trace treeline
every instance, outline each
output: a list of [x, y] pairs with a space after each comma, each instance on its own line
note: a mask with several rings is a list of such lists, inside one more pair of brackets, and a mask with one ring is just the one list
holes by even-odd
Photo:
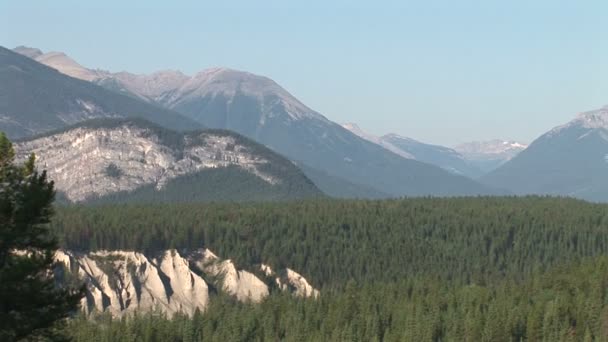
[[608, 311], [606, 289], [608, 285], [608, 257], [597, 257], [583, 262], [558, 267], [548, 272], [533, 272], [526, 281], [509, 277], [495, 283], [483, 285], [456, 285], [426, 277], [413, 275], [397, 282], [358, 284], [351, 281], [342, 291], [328, 291], [317, 300], [305, 300], [286, 295], [275, 295], [260, 304], [243, 304], [226, 297], [214, 298], [206, 312], [192, 317], [176, 316], [171, 319], [152, 313], [138, 315], [132, 318], [111, 320], [107, 315], [94, 320], [78, 319], [70, 322], [69, 331], [75, 341], [336, 341], [534, 341], [606, 341], [608, 337]]
[[317, 287], [343, 287], [350, 279], [359, 284], [378, 282], [398, 282], [412, 277], [427, 276], [456, 285], [476, 284], [481, 285], [506, 278], [523, 279], [556, 265], [576, 261], [581, 258], [608, 254], [608, 206], [569, 199], [532, 197], [520, 198], [481, 197], [444, 199], [434, 198], [377, 201], [357, 200], [323, 200], [281, 203], [122, 205], [59, 208], [51, 226], [58, 234], [65, 248], [80, 250], [115, 249], [137, 250], [149, 253], [168, 248], [191, 249], [205, 247], [244, 266], [265, 262], [277, 268], [289, 267], [299, 271]]

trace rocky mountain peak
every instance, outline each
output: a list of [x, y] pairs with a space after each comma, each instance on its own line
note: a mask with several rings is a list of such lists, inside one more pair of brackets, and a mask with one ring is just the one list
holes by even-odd
[[57, 52], [53, 51], [38, 56], [34, 59], [39, 62], [55, 69], [66, 75], [83, 80], [92, 81], [102, 76], [102, 73], [98, 71], [88, 69], [77, 62], [62, 52]]
[[586, 128], [599, 128], [608, 129], [608, 105], [599, 109], [591, 111], [584, 112], [577, 115], [573, 122], [577, 124], [581, 125]]
[[43, 53], [40, 49], [28, 47], [26, 46], [19, 46], [15, 48], [14, 47], [13, 51], [30, 58], [35, 59], [43, 54]]

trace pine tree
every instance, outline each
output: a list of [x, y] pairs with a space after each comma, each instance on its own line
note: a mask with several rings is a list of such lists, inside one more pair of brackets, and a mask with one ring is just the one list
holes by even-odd
[[48, 180], [45, 172], [38, 173], [35, 169], [33, 154], [23, 166], [15, 165], [14, 160], [15, 154], [11, 143], [4, 134], [0, 132], [0, 341], [35, 340], [45, 338], [56, 340], [63, 339], [57, 325], [72, 312], [76, 311], [83, 289], [58, 288], [53, 277], [55, 251], [58, 249], [57, 241], [50, 233], [46, 226], [52, 214], [52, 204], [55, 194], [52, 182]]

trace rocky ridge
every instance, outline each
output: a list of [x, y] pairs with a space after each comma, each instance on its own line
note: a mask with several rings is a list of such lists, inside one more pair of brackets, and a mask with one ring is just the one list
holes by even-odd
[[99, 127], [94, 125], [77, 127], [60, 132], [16, 143], [15, 148], [20, 159], [25, 159], [33, 152], [37, 158], [37, 165], [48, 172], [49, 176], [55, 183], [57, 189], [73, 202], [83, 201], [94, 196], [101, 196], [120, 191], [130, 191], [146, 185], [153, 185], [160, 190], [169, 180], [206, 169], [236, 166], [253, 174], [271, 185], [282, 181], [276, 177], [260, 169], [269, 162], [263, 156], [253, 153], [249, 147], [241, 143], [234, 134], [223, 133], [218, 131], [203, 131], [185, 134], [157, 132], [157, 128], [132, 121], [118, 121], [118, 123]]
[[[83, 253], [61, 250], [56, 253], [57, 264], [65, 266], [57, 271], [59, 281], [64, 282], [74, 276], [71, 281], [82, 282], [86, 285], [86, 295], [81, 302], [81, 308], [86, 314], [105, 313], [118, 317], [141, 311], [157, 310], [171, 316], [177, 313], [193, 315], [196, 310], [204, 312], [210, 302], [210, 287], [215, 287], [231, 295], [244, 302], [260, 302], [272, 293], [266, 282], [247, 270], [239, 269], [229, 260], [223, 260], [207, 249], [188, 252], [179, 252], [175, 250], [166, 250], [151, 256], [131, 251], [102, 251]], [[298, 273], [287, 268], [282, 277], [273, 273], [267, 274], [276, 284], [282, 284], [278, 288], [283, 291], [291, 291], [295, 296], [310, 297], [319, 297], [319, 291], [315, 289]]]

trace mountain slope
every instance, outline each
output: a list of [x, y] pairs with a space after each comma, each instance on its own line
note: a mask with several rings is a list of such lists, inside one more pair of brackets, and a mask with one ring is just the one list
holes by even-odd
[[458, 145], [454, 148], [457, 152], [464, 156], [467, 160], [478, 168], [484, 173], [489, 173], [517, 155], [527, 147], [527, 145], [515, 141], [497, 140], [471, 142]]
[[481, 171], [474, 166], [461, 155], [453, 149], [437, 145], [433, 145], [420, 142], [413, 139], [394, 134], [388, 134], [381, 137], [377, 137], [365, 132], [357, 125], [353, 123], [342, 124], [342, 126], [362, 138], [379, 145], [390, 151], [395, 153], [405, 158], [411, 159], [437, 166], [454, 174], [466, 176], [472, 178], [476, 178], [481, 175]]
[[[244, 72], [227, 69], [212, 69], [197, 74], [179, 88], [159, 97], [159, 103], [194, 119], [209, 127], [233, 130], [262, 143], [293, 160], [351, 183], [362, 185], [393, 196], [414, 195], [467, 195], [493, 192], [466, 178], [452, 175], [438, 168], [419, 162], [405, 159], [381, 147], [362, 139], [307, 107], [273, 81], [267, 78]], [[321, 189], [330, 193], [331, 189]]]
[[[141, 117], [172, 129], [183, 130], [201, 128], [202, 125], [175, 112], [107, 90], [94, 84], [70, 77], [13, 51], [0, 47], [0, 130], [5, 131], [10, 138], [20, 138], [63, 127], [92, 118], [111, 117]], [[37, 54], [30, 51], [30, 55], [34, 56]]]
[[417, 160], [438, 166], [452, 173], [466, 176], [474, 179], [482, 175], [481, 170], [476, 167], [456, 151], [450, 148], [442, 146], [423, 143], [410, 138], [400, 136], [396, 134], [389, 134], [381, 137], [381, 140], [394, 146], [401, 150], [405, 151], [413, 156]]
[[[93, 81], [114, 91], [147, 100], [183, 114], [207, 127], [232, 130], [260, 142], [301, 165], [306, 165], [305, 170], [318, 170], [335, 179], [391, 196], [448, 195], [462, 195], [491, 194], [495, 191], [467, 178], [451, 174], [439, 168], [413, 160], [409, 160], [355, 135], [306, 106], [271, 79], [249, 73], [223, 68], [215, 68], [200, 72], [191, 77], [172, 71], [164, 71], [149, 75], [135, 75], [127, 73], [104, 73]], [[320, 189], [334, 195], [332, 187]], [[337, 184], [331, 180], [324, 184]], [[320, 175], [316, 172], [311, 178]]]
[[16, 142], [15, 147], [20, 158], [25, 158], [32, 153], [36, 153], [38, 166], [48, 170], [50, 178], [55, 181], [56, 188], [71, 202], [93, 201], [97, 202], [164, 201], [245, 200], [263, 200], [301, 198], [321, 195], [318, 189], [289, 161], [266, 148], [235, 133], [218, 130], [210, 130], [180, 133], [161, 128], [142, 120], [106, 119], [83, 122], [75, 126], [26, 140]]
[[591, 200], [608, 201], [608, 106], [601, 109], [579, 114], [575, 119], [564, 125], [555, 128], [538, 138], [525, 150], [493, 172], [482, 178], [484, 183], [509, 189], [519, 194], [545, 194], [571, 196]]
[[472, 178], [478, 178], [482, 172], [466, 160], [462, 155], [450, 148], [437, 145], [426, 144], [416, 140], [395, 134], [389, 134], [379, 137], [375, 136], [364, 131], [356, 124], [352, 123], [347, 123], [342, 126], [360, 137], [383, 147], [388, 150], [405, 158], [415, 160], [437, 166], [451, 173]]

